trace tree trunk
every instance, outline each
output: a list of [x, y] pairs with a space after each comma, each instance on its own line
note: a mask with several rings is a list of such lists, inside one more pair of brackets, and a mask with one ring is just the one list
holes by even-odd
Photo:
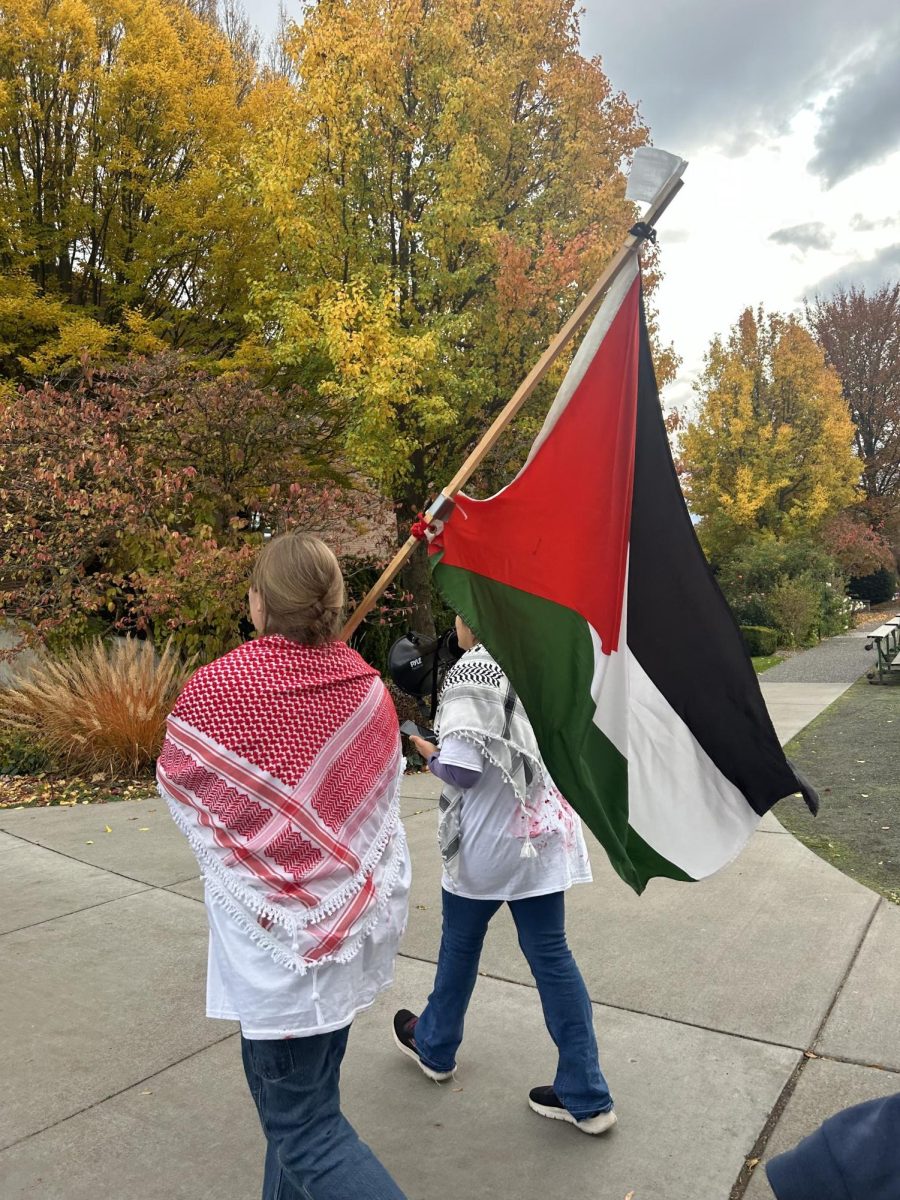
[[401, 585], [412, 594], [412, 611], [410, 617], [410, 627], [417, 632], [431, 636], [436, 632], [431, 605], [431, 586], [430, 567], [427, 554], [424, 546], [420, 546], [413, 554], [401, 575]]
[[[431, 576], [426, 549], [424, 545], [417, 548], [400, 575], [400, 586], [411, 594], [412, 611], [410, 617], [410, 627], [420, 633], [434, 635], [435, 629], [431, 605]], [[411, 526], [417, 515], [429, 502], [429, 498], [421, 494], [421, 486], [415, 481], [422, 476], [418, 472], [413, 475], [412, 482], [405, 486], [401, 495], [397, 497], [397, 528], [398, 546], [407, 540]]]

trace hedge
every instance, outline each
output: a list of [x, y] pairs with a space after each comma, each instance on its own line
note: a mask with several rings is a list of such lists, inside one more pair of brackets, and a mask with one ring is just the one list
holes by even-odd
[[768, 657], [775, 653], [778, 643], [778, 630], [762, 626], [741, 625], [740, 630], [747, 650], [751, 657]]

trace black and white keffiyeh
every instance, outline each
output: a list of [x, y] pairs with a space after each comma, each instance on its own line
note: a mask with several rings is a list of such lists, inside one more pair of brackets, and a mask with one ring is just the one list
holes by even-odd
[[[486, 761], [496, 767], [512, 790], [526, 814], [549, 782], [533, 731], [517, 694], [497, 663], [480, 644], [465, 653], [447, 673], [440, 696], [435, 728], [441, 741], [453, 736], [477, 745]], [[456, 878], [460, 841], [460, 809], [463, 790], [446, 783], [440, 799], [439, 844], [444, 865], [451, 878]], [[522, 852], [523, 857], [534, 857], [536, 852], [526, 831]]]

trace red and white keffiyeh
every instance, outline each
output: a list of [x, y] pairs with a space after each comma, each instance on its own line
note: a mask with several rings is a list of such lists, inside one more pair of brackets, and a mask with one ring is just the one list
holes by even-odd
[[301, 973], [317, 963], [351, 960], [376, 923], [391, 894], [404, 861], [404, 837], [399, 818], [399, 787], [402, 763], [397, 719], [393, 704], [377, 672], [342, 641], [316, 647], [299, 645], [279, 636], [266, 636], [245, 644], [197, 671], [184, 689], [168, 721], [165, 741], [157, 765], [157, 781], [173, 815], [197, 855], [210, 899], [220, 904], [252, 939], [266, 946], [276, 961]]

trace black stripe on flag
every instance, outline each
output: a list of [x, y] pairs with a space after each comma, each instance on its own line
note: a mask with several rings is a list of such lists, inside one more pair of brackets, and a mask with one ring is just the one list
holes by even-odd
[[742, 793], [760, 816], [782, 797], [800, 791], [814, 812], [819, 800], [807, 782], [797, 777], [783, 753], [763, 699], [756, 674], [744, 648], [739, 629], [714, 578], [697, 539], [672, 460], [662, 416], [643, 311], [641, 321], [633, 501], [630, 532], [627, 640], [634, 657], [715, 765]]

